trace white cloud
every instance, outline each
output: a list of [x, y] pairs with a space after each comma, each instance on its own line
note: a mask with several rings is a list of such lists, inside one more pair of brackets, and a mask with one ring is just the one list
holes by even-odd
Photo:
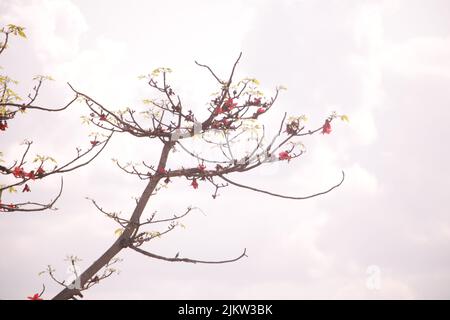
[[348, 126], [351, 131], [351, 136], [354, 140], [360, 144], [364, 145], [368, 145], [372, 143], [376, 140], [378, 136], [377, 125], [375, 121], [373, 112], [363, 108], [361, 108], [356, 110], [351, 113], [351, 120]]
[[78, 53], [79, 49], [79, 45], [81, 35], [88, 30], [86, 22], [79, 8], [69, 0], [47, 0], [37, 1], [7, 2], [5, 10], [6, 14], [2, 14], [4, 20], [19, 25], [25, 26], [29, 41], [33, 43], [34, 52], [41, 60], [44, 64], [50, 62], [62, 62], [71, 57], [75, 57]]
[[372, 195], [378, 191], [378, 185], [377, 180], [374, 174], [372, 174], [367, 170], [363, 168], [358, 164], [354, 164], [354, 165], [346, 170], [347, 175], [346, 188], [354, 190], [358, 192], [368, 193]]
[[360, 281], [353, 281], [349, 284], [345, 285], [338, 289], [333, 298], [338, 299], [385, 299], [385, 297], [389, 297], [391, 299], [413, 299], [417, 297], [413, 289], [403, 282], [390, 278], [381, 278], [380, 287], [379, 289], [369, 289], [366, 285], [366, 278], [361, 277]]
[[418, 77], [422, 75], [438, 76], [450, 78], [450, 37], [415, 37], [400, 43], [393, 43], [388, 46], [383, 53], [383, 60], [384, 66], [387, 70], [396, 72], [408, 77]]

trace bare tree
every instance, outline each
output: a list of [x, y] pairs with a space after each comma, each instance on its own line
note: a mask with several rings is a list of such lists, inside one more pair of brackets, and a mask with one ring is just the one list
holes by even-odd
[[[110, 140], [111, 134], [104, 141], [92, 140], [86, 149], [76, 148], [73, 158], [62, 164], [58, 164], [53, 157], [38, 155], [30, 158], [30, 151], [33, 142], [27, 140], [22, 143], [24, 150], [15, 160], [8, 164], [4, 164], [3, 154], [0, 150], [0, 173], [2, 180], [0, 187], [0, 213], [25, 212], [31, 212], [55, 209], [54, 205], [61, 195], [63, 190], [63, 180], [61, 176], [60, 186], [54, 198], [46, 202], [34, 202], [30, 201], [22, 202], [14, 201], [14, 193], [20, 191], [24, 193], [32, 192], [32, 183], [50, 176], [58, 174], [64, 174], [84, 166], [88, 164], [100, 154]], [[32, 79], [36, 82], [25, 100], [12, 89], [18, 82], [5, 75], [0, 74], [0, 137], [4, 140], [11, 122], [15, 120], [17, 116], [28, 111], [57, 112], [65, 110], [79, 98], [78, 93], [67, 103], [60, 107], [51, 108], [38, 104], [37, 99], [44, 81], [53, 80], [48, 76], [37, 76]], [[0, 43], [0, 55], [4, 53], [11, 36], [27, 37], [23, 27], [10, 24], [0, 29], [0, 33], [4, 39]], [[4, 203], [2, 196], [4, 192], [10, 193], [13, 199]]]
[[[157, 254], [144, 249], [144, 244], [165, 235], [181, 225], [179, 221], [195, 209], [190, 207], [180, 214], [167, 218], [156, 218], [156, 211], [147, 220], [142, 217], [151, 197], [156, 195], [161, 188], [175, 179], [186, 179], [194, 189], [198, 189], [199, 184], [207, 183], [212, 186], [213, 198], [217, 197], [221, 188], [232, 186], [282, 198], [300, 200], [326, 194], [341, 185], [344, 179], [344, 171], [339, 182], [325, 190], [307, 195], [286, 195], [250, 186], [229, 177], [230, 174], [246, 172], [277, 161], [292, 161], [304, 155], [304, 146], [294, 139], [319, 133], [330, 134], [332, 121], [339, 117], [344, 121], [348, 118], [344, 115], [332, 114], [314, 129], [306, 129], [304, 116], [287, 118], [286, 113], [277, 127], [277, 133], [271, 137], [267, 137], [265, 127], [259, 123], [260, 117], [266, 116], [275, 103], [282, 87], [277, 87], [271, 97], [264, 96], [258, 88], [259, 82], [255, 79], [247, 78], [234, 82], [235, 71], [241, 57], [241, 53], [234, 63], [229, 74], [225, 80], [217, 75], [210, 66], [196, 62], [198, 66], [206, 70], [217, 83], [219, 90], [209, 102], [206, 114], [201, 120], [193, 111], [185, 107], [181, 98], [167, 80], [172, 70], [165, 68], [156, 69], [150, 75], [142, 77], [156, 93], [157, 98], [143, 101], [149, 106], [146, 112], [137, 112], [129, 108], [124, 110], [114, 111], [88, 95], [70, 86], [76, 97], [82, 98], [89, 111], [89, 115], [85, 120], [110, 133], [126, 134], [136, 138], [153, 139], [160, 142], [162, 147], [157, 163], [149, 164], [144, 160], [138, 164], [121, 164], [117, 159], [115, 162], [119, 169], [148, 183], [137, 201], [134, 210], [126, 216], [106, 210], [94, 200], [90, 199], [95, 207], [103, 214], [117, 223], [120, 227], [118, 237], [106, 251], [83, 272], [79, 274], [74, 270], [75, 281], [69, 283], [56, 279], [55, 271], [50, 265], [47, 271], [54, 280], [64, 287], [53, 299], [76, 299], [83, 292], [115, 272], [111, 265], [117, 262], [117, 254], [125, 249], [130, 249], [147, 257], [172, 262], [217, 264], [234, 262], [246, 257], [246, 249], [234, 257], [216, 260], [195, 259], [183, 257], [178, 254], [172, 257]], [[196, 164], [169, 168], [168, 159], [174, 149], [183, 153]], [[148, 225], [161, 226], [159, 232], [150, 232], [145, 230]], [[198, 152], [198, 143], [206, 144], [208, 152]], [[77, 257], [69, 257], [69, 262], [75, 266]], [[244, 144], [249, 148], [239, 148]], [[194, 138], [197, 142], [192, 144]]]

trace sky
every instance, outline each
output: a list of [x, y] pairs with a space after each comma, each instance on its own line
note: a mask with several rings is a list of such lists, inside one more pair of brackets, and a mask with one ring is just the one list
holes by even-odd
[[[287, 87], [264, 121], [268, 129], [276, 130], [283, 115], [307, 115], [310, 127], [317, 127], [333, 111], [348, 115], [350, 122], [334, 121], [332, 134], [303, 138], [307, 153], [296, 161], [278, 163], [232, 178], [246, 184], [290, 195], [305, 195], [324, 190], [339, 181], [342, 169], [347, 174], [343, 185], [327, 195], [303, 201], [280, 199], [233, 187], [224, 188], [217, 199], [211, 199], [212, 189], [205, 184], [194, 190], [185, 179], [174, 182], [151, 199], [146, 213], [157, 210], [161, 217], [183, 212], [189, 205], [200, 207], [182, 222], [186, 226], [148, 244], [145, 249], [163, 255], [215, 260], [236, 257], [246, 247], [248, 257], [232, 264], [210, 265], [171, 263], [150, 259], [128, 250], [120, 253], [119, 273], [84, 293], [87, 299], [450, 299], [450, 215], [447, 207], [449, 191], [449, 150], [444, 141], [450, 132], [448, 124], [450, 96], [450, 32], [449, 5], [447, 0], [345, 1], [284, 0], [280, 1], [172, 1], [0, 0], [0, 25], [11, 23], [26, 27], [27, 41], [15, 37], [0, 58], [1, 71], [18, 80], [17, 91], [26, 96], [35, 74], [51, 75], [56, 81], [46, 83], [38, 100], [41, 105], [60, 106], [74, 96], [66, 82], [111, 108], [145, 108], [141, 101], [154, 93], [138, 76], [159, 67], [171, 67], [170, 80], [186, 104], [201, 113], [217, 86], [209, 74], [194, 64], [195, 60], [209, 65], [226, 77], [239, 52], [243, 53], [235, 77], [256, 77], [268, 95], [279, 85]], [[47, 286], [43, 298], [51, 298], [61, 288], [40, 272], [51, 264], [60, 280], [70, 277], [66, 255], [78, 255], [80, 270], [88, 267], [115, 239], [117, 226], [96, 210], [85, 197], [95, 198], [103, 207], [128, 214], [146, 184], [114, 167], [111, 157], [125, 162], [156, 161], [162, 146], [155, 141], [146, 141], [119, 134], [95, 162], [64, 177], [64, 193], [57, 203], [58, 210], [40, 213], [0, 215], [0, 299], [23, 299]], [[80, 116], [89, 114], [84, 106], [76, 103], [69, 110], [54, 114], [30, 112], [12, 121], [8, 132], [0, 134], [0, 149], [8, 161], [17, 158], [25, 138], [34, 140], [32, 153], [51, 155], [62, 163], [73, 155], [77, 146], [88, 147], [92, 128], [81, 124]], [[36, 199], [50, 199], [58, 190], [58, 178], [50, 178], [32, 185]], [[175, 158], [167, 166], [179, 167], [186, 158]]]

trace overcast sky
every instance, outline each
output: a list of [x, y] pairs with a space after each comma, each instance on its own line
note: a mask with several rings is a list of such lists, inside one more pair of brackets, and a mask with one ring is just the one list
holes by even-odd
[[[291, 195], [303, 195], [321, 191], [339, 181], [341, 169], [347, 174], [345, 183], [328, 195], [304, 201], [285, 200], [228, 187], [213, 201], [211, 187], [203, 184], [195, 191], [184, 178], [174, 182], [149, 202], [147, 213], [157, 210], [163, 217], [182, 212], [189, 205], [201, 207], [183, 222], [186, 226], [145, 247], [158, 254], [213, 260], [234, 257], [247, 248], [248, 258], [224, 266], [175, 264], [153, 260], [129, 251], [121, 252], [120, 273], [86, 292], [86, 299], [129, 298], [147, 299], [370, 298], [450, 298], [449, 149], [446, 140], [449, 134], [450, 98], [450, 13], [448, 1], [299, 1], [134, 1], [42, 0], [38, 1], [0, 1], [0, 25], [12, 23], [26, 27], [27, 40], [12, 37], [9, 48], [1, 57], [2, 72], [20, 81], [17, 91], [25, 95], [32, 86], [30, 79], [37, 74], [49, 74], [57, 81], [46, 83], [38, 102], [50, 106], [59, 106], [73, 97], [66, 82], [113, 109], [126, 107], [143, 108], [142, 99], [153, 97], [151, 89], [136, 77], [163, 66], [172, 68], [171, 83], [193, 110], [203, 110], [216, 86], [209, 74], [195, 65], [194, 60], [209, 64], [225, 77], [240, 51], [244, 52], [235, 77], [256, 77], [269, 95], [278, 84], [288, 87], [270, 113], [268, 123], [276, 129], [284, 111], [291, 115], [307, 114], [310, 127], [317, 127], [334, 110], [349, 116], [350, 122], [334, 121], [331, 135], [318, 135], [302, 140], [308, 150], [304, 157], [290, 163], [285, 162], [237, 177], [243, 183]], [[111, 157], [125, 161], [156, 161], [161, 144], [119, 135], [91, 165], [65, 176], [65, 189], [54, 213], [0, 214], [0, 299], [21, 299], [40, 290], [43, 282], [48, 286], [44, 298], [51, 298], [60, 288], [39, 272], [51, 263], [62, 280], [68, 277], [66, 255], [73, 254], [81, 258], [80, 268], [87, 268], [115, 239], [116, 225], [98, 212], [84, 197], [93, 197], [106, 208], [129, 213], [146, 184], [114, 168]], [[12, 161], [24, 147], [18, 144], [26, 138], [35, 140], [31, 153], [52, 155], [61, 163], [73, 156], [76, 146], [89, 146], [91, 128], [81, 124], [80, 116], [88, 112], [80, 103], [59, 114], [27, 113], [10, 122], [9, 131], [0, 134], [0, 150]], [[58, 189], [58, 178], [33, 183], [32, 199], [49, 199]], [[176, 161], [168, 161], [171, 169], [183, 165]], [[371, 286], [374, 278], [381, 280], [378, 286]]]

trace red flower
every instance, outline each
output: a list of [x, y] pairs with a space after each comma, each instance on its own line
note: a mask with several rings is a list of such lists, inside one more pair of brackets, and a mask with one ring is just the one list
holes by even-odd
[[261, 107], [257, 109], [257, 114], [261, 114], [265, 112], [266, 110], [267, 109]]
[[325, 123], [322, 128], [322, 134], [330, 134], [332, 130], [331, 127], [331, 125], [329, 120], [326, 120]]
[[185, 116], [185, 120], [188, 121], [193, 122], [194, 120], [194, 116], [191, 114], [189, 114]]
[[25, 176], [30, 179], [33, 180], [35, 180], [35, 174], [33, 170], [28, 173], [25, 173]]
[[234, 103], [232, 98], [228, 98], [225, 102], [224, 105], [226, 109], [225, 111], [230, 111], [235, 107], [237, 106], [237, 103]]
[[39, 167], [36, 172], [36, 175], [40, 176], [44, 174], [45, 172], [43, 168], [41, 167]]
[[291, 158], [291, 157], [287, 151], [283, 151], [279, 153], [279, 160], [288, 160], [288, 162]]
[[5, 131], [8, 127], [7, 123], [6, 121], [2, 122], [0, 120], [0, 129], [1, 131]]
[[215, 129], [219, 129], [221, 124], [221, 122], [214, 120], [211, 125], [211, 127]]
[[255, 105], [260, 105], [261, 103], [261, 98], [255, 98], [253, 102]]
[[12, 172], [14, 176], [14, 177], [18, 178], [26, 176], [25, 175], [25, 170], [24, 172], [23, 168], [19, 167], [15, 167]]
[[201, 171], [199, 172], [204, 172], [206, 168], [207, 167], [203, 164], [199, 164], [198, 169]]
[[30, 192], [31, 190], [28, 185], [29, 184], [25, 184], [24, 188], [23, 188], [22, 192]]
[[35, 294], [32, 296], [28, 296], [27, 299], [32, 300], [43, 300], [37, 292], [36, 294]]
[[225, 127], [229, 126], [231, 122], [230, 120], [226, 119], [222, 119], [222, 122]]
[[160, 167], [159, 167], [157, 171], [157, 173], [162, 174], [164, 174], [168, 172], [164, 169], [166, 168]]
[[99, 141], [95, 140], [91, 141], [90, 142], [92, 146], [93, 147], [94, 147], [99, 144]]
[[216, 107], [215, 111], [214, 112], [215, 115], [218, 115], [224, 112], [222, 108], [220, 107]]
[[194, 178], [191, 184], [191, 185], [194, 189], [198, 189], [198, 184], [196, 178]]
[[14, 209], [18, 208], [18, 206], [14, 204], [12, 204], [12, 203], [8, 205], [9, 210], [10, 209]]
[[107, 119], [106, 115], [105, 114], [101, 114], [99, 118], [100, 121], [106, 121]]

